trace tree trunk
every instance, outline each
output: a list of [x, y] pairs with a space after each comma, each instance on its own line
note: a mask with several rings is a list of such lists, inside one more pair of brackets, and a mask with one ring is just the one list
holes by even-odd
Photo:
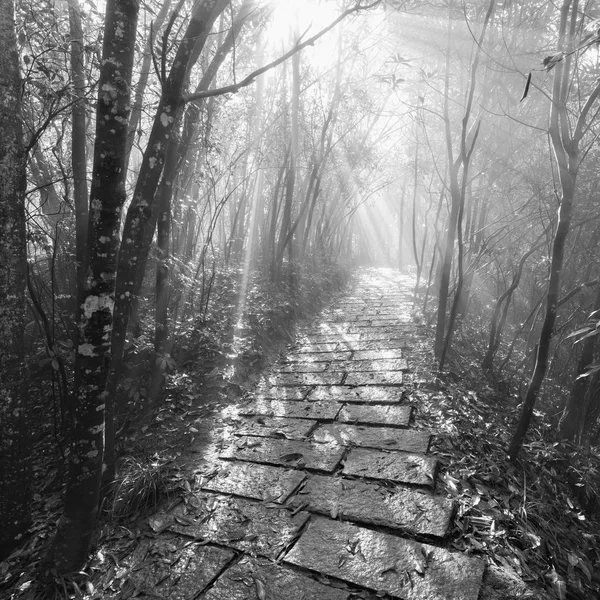
[[[586, 410], [586, 395], [589, 385], [589, 377], [583, 376], [593, 361], [598, 335], [593, 335], [584, 340], [580, 357], [578, 363], [577, 376], [574, 382], [568, 399], [559, 423], [559, 433], [561, 438], [565, 439], [574, 440], [581, 434], [583, 426], [583, 420]], [[598, 287], [593, 309], [597, 313], [600, 309], [600, 284]]]
[[225, 7], [223, 0], [206, 0], [196, 7], [174, 58], [172, 67], [163, 89], [131, 203], [127, 212], [118, 259], [118, 270], [112, 339], [112, 348], [106, 409], [107, 413], [106, 448], [104, 470], [104, 484], [113, 480], [115, 468], [114, 441], [114, 400], [122, 370], [125, 342], [131, 307], [138, 295], [147, 258], [156, 227], [157, 213], [155, 206], [156, 191], [162, 174], [167, 147], [179, 121], [183, 104], [183, 93], [192, 54], [197, 52], [200, 45], [205, 43], [215, 20]]
[[70, 444], [69, 467], [64, 509], [53, 546], [53, 561], [59, 573], [78, 571], [86, 560], [97, 515], [103, 461], [105, 404], [107, 400], [106, 384], [115, 289], [115, 282], [121, 211], [126, 198], [125, 173], [127, 126], [130, 108], [130, 91], [139, 0], [109, 0], [106, 8], [105, 31], [98, 94], [93, 173], [90, 199], [89, 232], [87, 250], [88, 261], [79, 318], [79, 331], [75, 369], [76, 400]]
[[[519, 420], [508, 450], [510, 460], [515, 460], [528, 429], [536, 400], [547, 371], [551, 337], [553, 333], [559, 300], [561, 271], [563, 266], [565, 245], [571, 221], [577, 174], [580, 162], [579, 143], [585, 129], [585, 121], [594, 103], [600, 95], [600, 87], [598, 83], [585, 103], [577, 119], [575, 127], [571, 130], [569, 126], [567, 107], [572, 59], [568, 54], [564, 60], [559, 62], [555, 69], [549, 131], [553, 149], [558, 167], [562, 195], [558, 215], [558, 222], [552, 248], [545, 316], [539, 340], [534, 371], [528, 387]], [[559, 31], [559, 49], [568, 48], [575, 35], [578, 15], [578, 0], [565, 0], [561, 8], [561, 17]]]
[[85, 93], [86, 81], [84, 67], [84, 49], [80, 7], [77, 0], [69, 0], [69, 16], [71, 43], [71, 69], [73, 81], [73, 89], [76, 99], [72, 109], [72, 135], [71, 154], [74, 185], [75, 224], [76, 232], [77, 298], [82, 299], [85, 268], [85, 254], [87, 237], [88, 217], [88, 199], [86, 148], [86, 126]]
[[0, 481], [0, 561], [8, 555], [29, 525], [31, 501], [31, 453], [32, 433], [27, 425], [28, 393], [23, 332], [25, 328], [27, 267], [25, 217], [26, 158], [23, 145], [21, 111], [21, 84], [15, 26], [13, 0], [0, 0], [0, 91], [0, 224], [0, 297], [2, 301], [0, 316]]

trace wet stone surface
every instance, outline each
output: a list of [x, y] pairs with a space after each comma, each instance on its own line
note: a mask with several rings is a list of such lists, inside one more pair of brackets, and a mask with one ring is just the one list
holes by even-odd
[[234, 551], [201, 544], [184, 537], [172, 535], [153, 540], [145, 539], [137, 547], [133, 553], [121, 561], [121, 566], [129, 571], [129, 575], [122, 580], [118, 598], [133, 597], [158, 597], [173, 600], [192, 600], [219, 574], [234, 557]]
[[343, 352], [328, 352], [320, 353], [322, 352], [310, 353], [291, 353], [287, 355], [286, 360], [287, 363], [311, 362], [324, 362], [349, 360], [352, 355], [352, 351], [347, 351]]
[[338, 369], [351, 372], [376, 371], [400, 371], [408, 369], [408, 362], [404, 359], [374, 359], [372, 360], [354, 360], [345, 362], [337, 363]]
[[308, 329], [274, 368], [262, 375], [253, 395], [245, 402], [225, 409], [212, 439], [194, 470], [201, 492], [184, 494], [184, 503], [149, 520], [158, 542], [142, 542], [136, 558], [124, 560], [131, 573], [118, 598], [142, 595], [164, 598], [223, 600], [368, 600], [378, 597], [412, 600], [477, 600], [484, 564], [480, 560], [441, 548], [449, 531], [454, 508], [452, 500], [433, 493], [438, 459], [427, 455], [431, 434], [411, 426], [412, 408], [407, 402], [415, 381], [425, 380], [430, 360], [423, 349], [430, 345], [427, 332], [411, 323], [412, 285], [410, 278], [391, 270], [369, 270], [359, 277], [352, 296], [341, 300]]
[[201, 486], [203, 490], [237, 495], [260, 500], [284, 503], [305, 479], [306, 475], [300, 471], [265, 465], [243, 462], [228, 462], [223, 461], [217, 474]]
[[344, 383], [351, 386], [384, 385], [402, 385], [403, 381], [403, 371], [378, 371], [376, 372], [356, 372], [348, 373]]
[[222, 452], [220, 457], [262, 463], [286, 466], [296, 468], [305, 468], [332, 472], [338, 465], [345, 451], [345, 447], [334, 444], [296, 441], [292, 440], [251, 437], [243, 437], [237, 440]]
[[354, 352], [352, 356], [354, 360], [358, 361], [367, 360], [376, 361], [402, 359], [403, 357], [403, 351], [398, 349], [386, 350], [372, 350], [358, 351]]
[[200, 597], [203, 600], [350, 600], [350, 591], [338, 589], [320, 583], [305, 575], [263, 559], [254, 558], [246, 556], [232, 566], [223, 574], [212, 588]]
[[276, 374], [270, 377], [270, 383], [273, 385], [284, 386], [311, 385], [341, 385], [346, 373], [340, 372], [335, 373], [331, 372], [324, 373], [288, 373]]
[[311, 335], [308, 343], [315, 344], [331, 344], [341, 342], [354, 341], [358, 341], [360, 334], [356, 333], [337, 332], [335, 333], [320, 333]]
[[309, 402], [314, 400], [329, 401], [367, 403], [375, 403], [379, 404], [388, 403], [399, 403], [402, 399], [402, 390], [398, 388], [372, 387], [366, 387], [336, 386], [332, 387], [322, 386], [318, 386], [311, 390], [306, 398]]
[[311, 438], [318, 442], [336, 443], [342, 445], [355, 446], [382, 449], [401, 450], [406, 452], [421, 453], [425, 454], [429, 447], [431, 435], [427, 432], [404, 429], [398, 429], [333, 423], [319, 426]]
[[422, 486], [433, 487], [437, 463], [437, 459], [417, 454], [411, 454], [400, 452], [390, 452], [358, 448], [352, 448], [346, 458], [343, 470], [344, 474]]
[[314, 428], [316, 424], [316, 420], [299, 419], [295, 419], [283, 417], [270, 417], [258, 416], [253, 418], [238, 419], [233, 425], [232, 428], [236, 436], [281, 437], [287, 439], [305, 439]]
[[460, 554], [451, 553], [444, 549], [345, 523], [317, 517], [309, 525], [293, 548], [285, 557], [285, 562], [313, 570], [406, 600], [477, 600], [485, 564], [477, 559]]
[[336, 418], [342, 408], [343, 404], [335, 402], [317, 401], [312, 402], [304, 401], [258, 400], [239, 406], [238, 414], [243, 415], [260, 415], [293, 418], [305, 418], [309, 417], [315, 420], [332, 420]]
[[345, 350], [338, 348], [338, 343], [334, 343], [326, 344], [327, 343], [319, 344], [312, 343], [310, 344], [304, 344], [299, 346], [295, 348], [294, 353], [319, 353], [334, 352], [337, 350]]
[[259, 386], [253, 396], [258, 400], [272, 399], [273, 400], [303, 400], [311, 389], [311, 386], [283, 387], [274, 387], [264, 384]]
[[344, 347], [340, 347], [340, 350], [351, 350], [357, 352], [367, 351], [396, 350], [404, 350], [406, 347], [406, 341], [403, 339], [390, 339], [385, 336], [380, 336], [375, 339], [361, 339], [357, 342], [350, 342], [344, 345]]
[[328, 369], [329, 363], [327, 362], [303, 362], [299, 363], [290, 363], [281, 365], [278, 369], [278, 373], [317, 373], [322, 372]]
[[338, 416], [338, 421], [349, 423], [361, 423], [402, 427], [408, 427], [412, 412], [412, 406], [384, 405], [371, 405], [349, 404], [344, 406]]
[[409, 533], [442, 537], [446, 535], [453, 510], [453, 502], [420, 489], [382, 486], [376, 483], [342, 478], [313, 475], [306, 482], [299, 492], [293, 499], [293, 505], [305, 507], [309, 511], [323, 514], [333, 518], [398, 529]]
[[302, 512], [292, 515], [290, 511], [271, 505], [234, 497], [203, 494], [197, 494], [195, 505], [188, 504], [176, 507], [171, 513], [176, 522], [170, 526], [169, 530], [200, 540], [207, 540], [213, 543], [234, 548], [243, 551], [275, 559], [287, 545], [291, 543], [308, 517], [308, 513]]

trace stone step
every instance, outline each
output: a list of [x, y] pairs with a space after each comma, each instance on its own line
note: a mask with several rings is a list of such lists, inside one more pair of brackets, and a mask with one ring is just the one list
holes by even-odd
[[292, 541], [309, 516], [307, 512], [300, 512], [294, 515], [288, 510], [240, 498], [201, 493], [194, 495], [195, 503], [177, 506], [169, 515], [175, 520], [168, 530], [184, 535], [275, 560], [279, 555]]
[[285, 562], [371, 589], [379, 593], [386, 593], [403, 600], [477, 600], [485, 566], [482, 560], [461, 554], [452, 553], [442, 548], [409, 540], [346, 523], [316, 516], [311, 522], [292, 549], [284, 558]]
[[401, 371], [384, 371], [368, 372], [349, 372], [344, 381], [344, 385], [355, 386], [372, 386], [376, 385], [385, 386], [399, 386], [403, 384], [404, 380], [404, 373]]
[[219, 469], [215, 476], [202, 484], [202, 490], [234, 495], [266, 501], [270, 501], [282, 504], [287, 500], [306, 478], [306, 474], [301, 471], [266, 465], [244, 462], [222, 461], [219, 465]]
[[309, 392], [306, 398], [309, 402], [315, 400], [326, 401], [354, 403], [396, 404], [402, 401], [402, 389], [391, 387], [369, 387], [333, 386], [317, 386]]
[[287, 401], [281, 400], [269, 400], [265, 399], [252, 401], [239, 407], [238, 414], [243, 415], [260, 415], [293, 418], [305, 418], [309, 417], [315, 420], [331, 420], [335, 419], [344, 405], [342, 403], [323, 401], [307, 401], [291, 400]]
[[343, 474], [382, 480], [387, 480], [399, 483], [409, 484], [430, 487], [434, 486], [437, 463], [437, 459], [419, 454], [412, 454], [401, 452], [374, 450], [362, 448], [352, 448], [347, 455], [343, 469]]
[[312, 433], [312, 439], [318, 442], [336, 443], [341, 445], [393, 450], [400, 450], [415, 453], [428, 453], [431, 436], [429, 432], [412, 430], [334, 423], [321, 425]]
[[292, 440], [244, 436], [235, 441], [228, 447], [221, 452], [220, 457], [246, 461], [292, 467], [303, 468], [333, 472], [340, 462], [345, 452], [345, 447], [335, 444], [296, 441]]
[[382, 425], [408, 427], [412, 412], [412, 406], [383, 405], [346, 404], [341, 410], [336, 419], [341, 422], [378, 425]]
[[299, 599], [316, 600], [349, 600], [353, 595], [351, 590], [345, 590], [329, 586], [319, 582], [305, 575], [263, 559], [246, 556], [225, 571], [210, 590], [200, 596], [201, 600], [291, 600]]
[[397, 529], [408, 533], [441, 537], [446, 535], [453, 512], [454, 506], [451, 500], [432, 494], [424, 490], [397, 486], [393, 487], [372, 482], [335, 477], [311, 475], [291, 501], [292, 505], [338, 519], [345, 520]]
[[306, 438], [311, 431], [315, 428], [317, 421], [315, 420], [280, 417], [273, 417], [257, 416], [252, 418], [248, 417], [241, 419], [236, 419], [230, 427], [235, 435], [240, 436], [278, 437], [301, 440]]

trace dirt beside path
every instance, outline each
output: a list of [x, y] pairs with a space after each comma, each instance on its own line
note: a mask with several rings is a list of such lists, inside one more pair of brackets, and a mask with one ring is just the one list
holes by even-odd
[[481, 558], [449, 550], [448, 534], [455, 505], [435, 488], [439, 461], [429, 451], [432, 435], [420, 426], [410, 401], [410, 393], [423, 376], [418, 367], [428, 361], [421, 348], [411, 342], [420, 336], [410, 317], [412, 280], [391, 270], [365, 270], [353, 290], [302, 334], [281, 362], [263, 376], [251, 398], [225, 411], [219, 429], [188, 458], [192, 480], [186, 495], [178, 504], [150, 517], [147, 534], [131, 554], [118, 562], [118, 588], [104, 597], [122, 598], [139, 597], [221, 600], [349, 600], [353, 598], [401, 598], [407, 600], [478, 600], [486, 564]]

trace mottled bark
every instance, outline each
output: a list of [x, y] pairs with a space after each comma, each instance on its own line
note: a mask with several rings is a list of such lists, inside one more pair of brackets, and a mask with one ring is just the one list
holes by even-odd
[[103, 459], [107, 368], [110, 354], [116, 268], [121, 214], [125, 198], [125, 168], [128, 118], [130, 111], [130, 89], [139, 1], [135, 0], [109, 0], [107, 4], [102, 65], [99, 81], [94, 154], [88, 229], [87, 264], [79, 315], [75, 375], [76, 396], [70, 444], [69, 467], [64, 510], [54, 542], [52, 559], [58, 571], [64, 573], [79, 570], [86, 560], [97, 515]]
[[27, 273], [25, 227], [25, 156], [22, 137], [21, 104], [21, 88], [14, 16], [14, 1], [0, 0], [0, 93], [0, 297], [2, 301], [0, 308], [0, 560], [6, 556], [18, 542], [21, 535], [29, 526], [31, 495], [31, 437], [27, 427], [28, 396], [23, 333], [25, 326], [26, 297], [25, 288]]
[[215, 20], [225, 7], [223, 0], [205, 0], [196, 6], [173, 61], [172, 67], [163, 87], [152, 128], [131, 203], [127, 211], [118, 261], [118, 277], [116, 287], [116, 299], [112, 337], [112, 351], [106, 410], [107, 416], [105, 469], [104, 481], [109, 482], [113, 479], [115, 466], [114, 447], [114, 432], [112, 425], [114, 410], [114, 398], [121, 373], [126, 336], [131, 307], [138, 294], [150, 246], [155, 232], [158, 212], [155, 207], [155, 196], [163, 170], [167, 148], [179, 122], [183, 105], [183, 95], [192, 53], [198, 52], [198, 45], [205, 43]]

